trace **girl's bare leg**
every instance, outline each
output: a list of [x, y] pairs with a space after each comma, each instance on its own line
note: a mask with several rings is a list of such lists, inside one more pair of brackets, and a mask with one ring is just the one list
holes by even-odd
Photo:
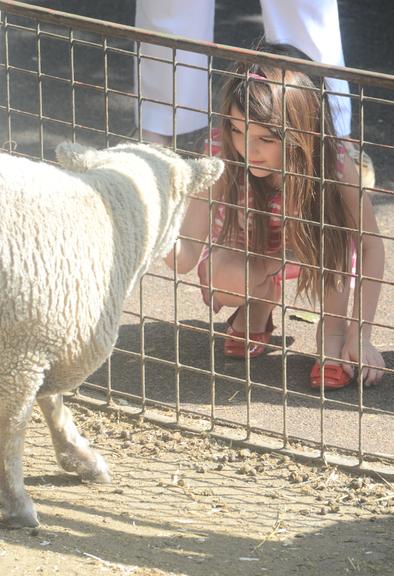
[[[327, 316], [325, 316], [324, 323], [324, 355], [339, 359], [338, 362], [330, 361], [330, 364], [340, 364], [341, 352], [346, 339], [347, 322], [346, 318], [339, 318]], [[343, 287], [343, 291], [331, 291], [325, 296], [324, 305], [324, 311], [333, 314], [337, 314], [341, 316], [346, 317], [348, 307], [350, 288], [350, 283], [348, 280]], [[317, 328], [316, 338], [318, 354], [321, 352], [321, 331], [320, 329], [321, 319]]]
[[[252, 301], [249, 306], [249, 327], [251, 333], [260, 333], [265, 331], [269, 317], [275, 305], [270, 302], [256, 301]], [[266, 298], [277, 303], [280, 299], [280, 287], [274, 280], [272, 276], [268, 276], [263, 285], [258, 285], [259, 298]], [[234, 330], [241, 332], [246, 332], [246, 305], [244, 304], [239, 307], [239, 311], [232, 324]], [[253, 293], [251, 295], [256, 296]]]
[[[213, 252], [212, 258], [213, 280], [213, 287], [217, 290], [215, 297], [221, 305], [231, 307], [241, 307], [233, 323], [234, 331], [245, 332], [246, 325], [245, 302], [245, 255], [222, 249], [218, 249]], [[275, 305], [258, 299], [267, 299], [278, 303], [280, 292], [273, 276], [278, 268], [278, 262], [259, 258], [251, 258], [249, 265], [249, 296], [257, 299], [250, 302], [249, 320], [250, 332], [264, 332], [270, 314]], [[219, 290], [234, 292], [236, 294], [227, 294]]]

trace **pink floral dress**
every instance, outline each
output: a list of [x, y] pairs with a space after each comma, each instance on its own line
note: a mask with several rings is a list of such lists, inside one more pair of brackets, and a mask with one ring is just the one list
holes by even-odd
[[[268, 248], [265, 254], [281, 256], [282, 243], [282, 207], [281, 194], [279, 193], [272, 197], [267, 210], [270, 214], [268, 221]], [[200, 281], [202, 296], [205, 303], [209, 306], [209, 253], [212, 247], [205, 246], [201, 254], [197, 269]], [[241, 181], [239, 193], [238, 226], [237, 236], [230, 244], [237, 248], [245, 249], [245, 186]], [[223, 230], [225, 215], [225, 208], [224, 204], [219, 204], [211, 230], [211, 242], [217, 244]], [[284, 276], [281, 269], [274, 276], [274, 282], [279, 283], [284, 279], [293, 279], [298, 277], [300, 269], [298, 265], [291, 263], [286, 263]], [[221, 149], [219, 129], [212, 129], [212, 155], [220, 155]], [[337, 175], [338, 179], [343, 179], [344, 156], [345, 150], [343, 146], [339, 144], [338, 148]], [[252, 222], [249, 218], [249, 242], [248, 249], [255, 252], [252, 237]], [[249, 189], [248, 208], [254, 208], [253, 192]], [[221, 306], [213, 296], [213, 309], [215, 313], [219, 311]]]

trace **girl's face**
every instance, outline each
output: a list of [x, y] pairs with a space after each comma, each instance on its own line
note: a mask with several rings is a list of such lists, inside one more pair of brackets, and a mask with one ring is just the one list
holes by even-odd
[[[265, 127], [250, 122], [248, 129], [248, 163], [255, 166], [248, 169], [255, 177], [262, 178], [272, 175], [274, 180], [279, 180], [281, 176], [277, 173], [273, 173], [268, 169], [280, 169], [282, 156], [281, 145], [281, 140], [275, 136]], [[234, 104], [230, 113], [232, 117], [231, 121], [232, 141], [235, 148], [242, 158], [245, 158], [245, 137], [246, 125], [244, 116]]]

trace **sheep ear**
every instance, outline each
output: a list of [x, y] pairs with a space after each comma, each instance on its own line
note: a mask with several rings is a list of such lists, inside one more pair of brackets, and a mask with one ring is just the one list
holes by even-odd
[[68, 142], [61, 142], [56, 148], [56, 158], [62, 167], [68, 170], [79, 172], [84, 172], [96, 166], [100, 163], [99, 156], [99, 152], [96, 150], [76, 143]]
[[203, 190], [214, 184], [219, 179], [223, 172], [224, 168], [224, 162], [218, 158], [205, 158], [194, 160], [187, 160], [187, 162], [192, 169], [192, 179], [189, 185], [192, 192]]

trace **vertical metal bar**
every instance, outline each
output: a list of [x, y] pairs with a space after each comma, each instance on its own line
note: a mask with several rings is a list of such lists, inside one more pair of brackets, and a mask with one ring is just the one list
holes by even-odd
[[72, 129], [72, 142], [76, 143], [76, 121], [75, 88], [75, 62], [74, 39], [74, 34], [72, 29], [70, 29], [69, 34], [70, 58], [70, 71], [71, 93], [71, 111], [72, 115], [71, 119]]
[[[144, 346], [145, 338], [145, 332], [144, 303], [144, 290], [143, 286], [144, 280], [144, 275], [140, 280], [140, 357], [141, 379], [141, 411], [144, 413], [146, 409], [146, 371], [145, 350]], [[141, 42], [137, 40], [137, 63], [136, 61], [137, 69], [137, 114], [138, 136], [138, 141], [142, 142], [142, 106], [143, 102], [142, 91], [141, 64], [142, 60], [141, 51]]]
[[172, 146], [175, 151], [177, 146], [176, 122], [177, 105], [176, 104], [176, 83], [177, 85], [176, 78], [177, 67], [176, 56], [176, 49], [172, 49], [172, 60], [173, 68], [172, 66], [173, 82], [173, 97], [172, 108], [173, 114], [172, 119], [173, 117], [173, 139]]
[[109, 89], [108, 82], [108, 66], [107, 37], [104, 37], [103, 42], [103, 48], [104, 70], [104, 123], [105, 137], [106, 147], [109, 147], [109, 98], [108, 87]]
[[9, 54], [8, 31], [8, 19], [6, 14], [4, 14], [4, 43], [5, 61], [6, 83], [6, 106], [7, 114], [8, 144], [8, 148], [9, 152], [12, 152], [12, 124], [11, 120], [10, 87], [10, 71]]
[[140, 356], [141, 378], [141, 408], [142, 412], [145, 412], [146, 406], [146, 370], [145, 351], [144, 347], [145, 335], [145, 319], [143, 314], [144, 300], [144, 288], [143, 290], [144, 275], [140, 281]]
[[178, 296], [177, 292], [178, 288], [178, 275], [176, 255], [174, 255], [174, 327], [175, 331], [174, 336], [175, 362], [175, 395], [176, 423], [179, 423], [180, 419], [180, 356], [179, 349], [180, 351], [179, 334], [178, 306]]
[[250, 309], [249, 266], [250, 262], [249, 249], [249, 124], [250, 120], [249, 113], [249, 103], [250, 99], [249, 82], [250, 82], [248, 70], [245, 75], [246, 87], [245, 110], [245, 173], [244, 177], [245, 181], [244, 208], [244, 223], [245, 228], [244, 232], [245, 240], [245, 325], [245, 347], [246, 352], [245, 357], [246, 400], [246, 439], [250, 438], [251, 430], [250, 413], [251, 415], [251, 387], [250, 364], [250, 347], [249, 343], [250, 325]]
[[[103, 53], [104, 75], [104, 121], [105, 137], [106, 147], [110, 146], [109, 145], [109, 126], [108, 103], [108, 62], [107, 41], [107, 37], [104, 37], [103, 42]], [[112, 354], [108, 359], [108, 369], [107, 374], [108, 378], [107, 387], [107, 404], [111, 403], [112, 399], [112, 392], [113, 388], [112, 377]]]
[[112, 382], [112, 354], [108, 357], [107, 364], [107, 381], [106, 402], [109, 406], [112, 402], [112, 389], [113, 391]]
[[[212, 201], [212, 186], [210, 186], [208, 191], [209, 213], [208, 256], [208, 274], [209, 296], [209, 337], [210, 359], [210, 378], [211, 400], [210, 429], [213, 432], [215, 428], [216, 401], [215, 343], [214, 332], [213, 309], [213, 304], [214, 292], [212, 284], [212, 237], [213, 215], [215, 207]], [[210, 55], [208, 58], [208, 155], [212, 156], [212, 58]]]
[[[175, 377], [176, 399], [176, 422], [179, 423], [180, 419], [180, 341], [178, 313], [178, 295], [177, 293], [179, 281], [178, 283], [177, 263], [175, 257], [175, 263], [174, 272], [175, 276], [174, 289], [174, 312], [175, 332], [174, 336], [175, 352], [175, 370], [176, 368]], [[172, 53], [173, 95], [172, 110], [173, 108], [173, 147], [176, 151], [176, 65], [177, 67], [176, 58], [176, 49], [173, 49]]]
[[137, 115], [138, 137], [138, 141], [141, 142], [142, 140], [142, 108], [143, 100], [142, 89], [141, 66], [141, 59], [142, 61], [141, 52], [141, 42], [137, 41], [137, 85]]
[[363, 277], [363, 263], [362, 259], [363, 247], [363, 201], [364, 193], [362, 173], [364, 150], [364, 88], [360, 85], [360, 99], [359, 114], [360, 136], [359, 192], [360, 191], [358, 220], [359, 224], [357, 248], [358, 252], [357, 263], [357, 280], [358, 302], [358, 341], [359, 351], [358, 374], [358, 400], [359, 420], [358, 425], [359, 439], [358, 448], [359, 464], [363, 464], [363, 418], [364, 414], [363, 397], [363, 344], [362, 340], [363, 324], [363, 308], [362, 299]]
[[44, 158], [44, 145], [43, 122], [43, 109], [42, 86], [42, 77], [41, 54], [41, 46], [40, 25], [38, 22], [36, 25], [36, 51], [37, 61], [38, 101], [39, 130], [39, 143], [40, 151], [39, 156], [42, 161]]
[[285, 78], [286, 70], [282, 70], [282, 111], [282, 126], [283, 138], [282, 142], [281, 175], [281, 206], [282, 228], [282, 260], [281, 307], [282, 345], [282, 397], [283, 419], [283, 431], [282, 436], [283, 442], [283, 446], [286, 447], [288, 443], [287, 411], [288, 405], [287, 363], [286, 326], [286, 276], [286, 229], [287, 225], [286, 214], [286, 180], [286, 170], [287, 164], [286, 159], [287, 121], [286, 85]]
[[320, 182], [319, 180], [320, 196], [320, 268], [319, 272], [320, 276], [320, 326], [319, 324], [321, 348], [319, 361], [320, 365], [321, 384], [320, 391], [320, 451], [322, 459], [325, 459], [326, 446], [325, 445], [324, 415], [325, 397], [325, 380], [324, 376], [325, 358], [325, 340], [324, 335], [325, 317], [324, 313], [325, 287], [324, 263], [325, 263], [325, 162], [325, 107], [326, 103], [325, 98], [325, 81], [322, 76], [320, 79], [320, 171]]

